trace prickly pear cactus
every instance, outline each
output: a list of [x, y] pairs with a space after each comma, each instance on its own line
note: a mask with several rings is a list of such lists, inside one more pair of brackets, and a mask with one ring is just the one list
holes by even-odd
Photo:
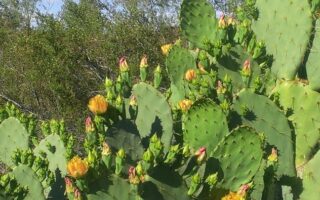
[[311, 90], [310, 88], [303, 83], [294, 81], [285, 81], [277, 86], [274, 90], [274, 94], [283, 108], [287, 112], [289, 116], [289, 120], [292, 121], [295, 130], [296, 138], [296, 166], [302, 165], [309, 160], [312, 155], [313, 150], [317, 145], [320, 138], [319, 132], [320, 124], [317, 119], [319, 119], [320, 111], [319, 103], [320, 101], [320, 94]]
[[193, 43], [196, 47], [209, 50], [210, 44], [214, 44], [218, 38], [218, 30], [217, 32], [218, 23], [213, 6], [206, 0], [200, 0], [196, 1], [192, 0], [184, 0], [181, 5], [180, 18], [181, 19], [180, 24], [182, 32], [182, 36], [186, 38], [189, 41]]
[[303, 177], [302, 175], [303, 181], [303, 191], [300, 196], [300, 199], [303, 200], [315, 200], [319, 198], [317, 194], [319, 194], [320, 192], [320, 190], [318, 186], [320, 182], [320, 175], [318, 171], [318, 167], [320, 163], [320, 153], [318, 152], [303, 168]]
[[20, 165], [15, 168], [14, 169], [12, 173], [13, 173], [17, 180], [20, 185], [25, 186], [28, 188], [28, 192], [26, 198], [25, 196], [25, 200], [35, 200], [33, 199], [45, 200], [45, 198], [43, 188], [41, 184], [41, 182], [38, 177], [32, 169], [26, 165]]
[[258, 9], [259, 15], [258, 20], [254, 22], [252, 27], [257, 36], [258, 39], [264, 41], [266, 45], [267, 52], [273, 56], [274, 61], [272, 65], [272, 71], [276, 74], [278, 78], [283, 78], [291, 80], [294, 78], [302, 62], [307, 49], [312, 28], [312, 12], [308, 0], [292, 0], [288, 1], [268, 0], [256, 0], [256, 6]]
[[310, 55], [309, 53], [308, 59], [306, 65], [307, 74], [309, 82], [310, 82], [310, 86], [313, 90], [320, 91], [320, 81], [319, 77], [320, 65], [319, 59], [320, 53], [320, 20], [318, 19], [317, 18], [313, 31], [314, 31], [314, 35], [312, 47], [310, 50]]
[[279, 165], [278, 169], [276, 173], [280, 177], [284, 175], [291, 176], [295, 176], [294, 153], [294, 142], [292, 138], [291, 129], [289, 125], [288, 120], [284, 114], [280, 110], [271, 100], [264, 96], [256, 94], [248, 90], [244, 90], [239, 93], [234, 104], [234, 108], [242, 117], [242, 122], [246, 125], [254, 128], [255, 130], [264, 134], [266, 142], [270, 145], [274, 146], [280, 151], [279, 158]]
[[179, 101], [184, 99], [186, 95], [185, 83], [184, 82], [185, 73], [190, 69], [194, 69], [196, 68], [196, 64], [195, 59], [192, 54], [188, 50], [176, 45], [170, 50], [170, 52], [166, 60], [166, 65], [169, 77], [171, 82], [171, 87], [170, 85], [171, 90], [170, 103], [174, 105], [177, 105]]
[[194, 103], [188, 112], [183, 116], [184, 144], [188, 144], [189, 146], [195, 150], [199, 149], [201, 147], [205, 147], [209, 153], [213, 151], [218, 143], [229, 133], [226, 117], [221, 108], [216, 104], [212, 101], [208, 99], [204, 99], [198, 101]]
[[218, 183], [218, 187], [220, 187], [228, 190], [237, 191], [240, 187], [242, 185], [250, 182], [252, 178], [257, 172], [261, 164], [263, 155], [262, 144], [261, 136], [252, 129], [245, 127], [240, 127], [232, 132], [222, 140], [213, 153], [213, 157], [217, 158], [219, 161], [221, 169], [223, 173], [222, 181]]
[[2, 122], [0, 125], [0, 147], [1, 145], [0, 152], [0, 161], [10, 166], [13, 164], [11, 157], [14, 151], [19, 148], [20, 149], [27, 149], [29, 144], [28, 133], [24, 126], [20, 123], [18, 119], [11, 117]]
[[111, 180], [112, 184], [108, 185], [106, 188], [107, 191], [97, 191], [97, 193], [95, 194], [88, 194], [87, 196], [88, 200], [100, 200], [104, 199], [117, 200], [135, 200], [136, 198], [136, 192], [133, 190], [132, 190], [131, 186], [126, 180], [114, 175], [111, 178]]
[[36, 156], [40, 156], [44, 153], [46, 157], [49, 161], [49, 169], [53, 172], [55, 172], [58, 168], [62, 176], [65, 176], [67, 173], [67, 169], [66, 171], [67, 166], [66, 153], [66, 149], [63, 142], [57, 134], [52, 134], [41, 140], [41, 141], [38, 146], [34, 149], [34, 153]]
[[171, 143], [173, 132], [173, 122], [172, 118], [171, 109], [165, 97], [161, 93], [151, 86], [145, 83], [139, 83], [133, 87], [133, 94], [137, 99], [138, 109], [138, 113], [135, 122], [139, 131], [140, 136], [143, 138], [152, 134], [156, 133], [161, 135], [161, 140], [164, 145], [165, 151], [168, 151]]

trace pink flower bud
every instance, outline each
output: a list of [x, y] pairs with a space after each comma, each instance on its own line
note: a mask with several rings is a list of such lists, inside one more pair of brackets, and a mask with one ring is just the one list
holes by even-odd
[[125, 72], [129, 70], [129, 66], [128, 65], [125, 57], [121, 57], [119, 61], [119, 67], [121, 72]]
[[197, 157], [197, 162], [200, 163], [206, 158], [206, 148], [205, 147], [201, 147], [198, 151], [195, 152], [195, 156]]

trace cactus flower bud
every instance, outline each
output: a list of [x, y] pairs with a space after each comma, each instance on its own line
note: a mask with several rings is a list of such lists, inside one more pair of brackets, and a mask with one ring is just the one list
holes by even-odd
[[273, 147], [272, 150], [271, 154], [268, 156], [268, 161], [273, 162], [277, 162], [278, 160], [278, 156], [277, 149]]
[[239, 195], [243, 197], [245, 197], [249, 190], [252, 188], [253, 184], [254, 183], [247, 183], [249, 184], [245, 184], [240, 187], [237, 193]]
[[66, 189], [65, 193], [72, 193], [74, 190], [73, 184], [71, 179], [67, 177], [65, 177], [64, 181], [65, 179]]
[[113, 84], [112, 80], [107, 77], [106, 76], [105, 83], [105, 87], [109, 87], [108, 88], [113, 86]]
[[122, 158], [122, 159], [125, 158], [125, 154], [126, 156], [124, 149], [122, 148], [117, 152], [116, 156], [117, 154], [117, 157]]
[[155, 73], [162, 73], [161, 67], [162, 66], [158, 65], [157, 66], [155, 69]]
[[236, 21], [234, 17], [232, 16], [230, 17], [228, 17], [227, 21], [227, 25], [235, 25], [236, 23]]
[[185, 74], [185, 78], [187, 81], [191, 81], [195, 79], [197, 75], [196, 76], [196, 71], [192, 69], [191, 69], [187, 70], [187, 72]]
[[90, 133], [94, 131], [94, 128], [91, 117], [89, 116], [88, 116], [85, 121], [85, 131], [86, 133]]
[[179, 106], [183, 113], [184, 112], [185, 112], [189, 110], [193, 103], [191, 100], [185, 99], [183, 101], [182, 99], [179, 103]]
[[148, 163], [149, 163], [153, 162], [154, 158], [154, 156], [150, 149], [148, 148], [143, 154], [143, 160], [147, 162]]
[[190, 155], [190, 148], [188, 144], [187, 143], [184, 147], [183, 145], [182, 153], [184, 156], [185, 157], [189, 157]]
[[223, 84], [219, 79], [217, 82], [216, 90], [218, 95], [219, 94], [225, 94], [225, 93], [227, 90], [226, 86], [225, 88]]
[[140, 179], [139, 178], [136, 174], [136, 170], [135, 167], [131, 166], [130, 167], [128, 171], [129, 176], [129, 180], [130, 184], [137, 185], [140, 183]]
[[96, 115], [102, 114], [106, 112], [108, 107], [108, 104], [104, 97], [101, 95], [96, 95], [96, 96], [91, 98], [89, 101], [88, 107], [90, 111]]
[[243, 67], [241, 73], [243, 76], [248, 77], [251, 75], [251, 64], [249, 59], [248, 59], [244, 62]]
[[140, 62], [140, 68], [147, 68], [148, 66], [148, 59], [147, 55], [143, 55], [143, 56]]
[[203, 162], [206, 158], [206, 148], [204, 147], [202, 147], [195, 152], [195, 157], [196, 155], [198, 164], [202, 163], [202, 160]]
[[205, 182], [211, 187], [215, 186], [218, 180], [218, 175], [219, 174], [215, 173], [213, 174], [212, 174], [207, 177]]
[[225, 21], [225, 16], [226, 15], [222, 14], [219, 19], [218, 25], [220, 29], [221, 27], [222, 29], [226, 28], [227, 24], [226, 19]]
[[139, 176], [144, 175], [144, 170], [142, 166], [141, 162], [138, 162], [137, 166], [136, 167], [136, 171]]
[[201, 178], [199, 173], [196, 173], [196, 174], [192, 176], [191, 183], [188, 191], [188, 195], [193, 195], [197, 190], [201, 182]]
[[80, 193], [79, 189], [75, 188], [74, 191], [74, 200], [82, 200], [81, 191]]
[[167, 56], [168, 55], [170, 50], [171, 50], [172, 46], [172, 44], [168, 44], [161, 46], [161, 50], [163, 55]]
[[109, 146], [105, 141], [103, 144], [102, 151], [102, 153], [100, 154], [105, 155], [107, 156], [112, 154], [111, 148]]
[[67, 167], [68, 174], [72, 177], [77, 179], [83, 177], [87, 172], [89, 168], [87, 161], [86, 161], [82, 159], [78, 156], [75, 156], [68, 162]]
[[129, 71], [129, 66], [128, 65], [125, 57], [121, 57], [119, 61], [119, 64], [120, 72], [125, 72]]
[[137, 106], [137, 100], [136, 96], [132, 95], [130, 98], [130, 100], [129, 105], [133, 107], [136, 106]]

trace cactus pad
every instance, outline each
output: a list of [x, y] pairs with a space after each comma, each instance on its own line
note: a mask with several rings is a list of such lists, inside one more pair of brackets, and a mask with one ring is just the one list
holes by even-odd
[[[144, 192], [143, 196], [142, 194], [143, 199], [148, 200], [178, 200], [176, 199], [183, 200], [187, 200], [191, 199], [187, 194], [188, 189], [184, 183], [184, 182], [180, 176], [175, 172], [173, 172], [170, 168], [163, 166], [158, 166], [158, 167], [154, 169], [153, 173], [148, 176], [148, 182], [146, 182], [142, 185]], [[169, 179], [167, 178], [170, 177]]]
[[320, 53], [320, 19], [317, 19], [314, 30], [315, 31], [314, 36], [312, 47], [310, 50], [310, 52], [307, 63], [306, 64], [307, 73], [309, 82], [310, 82], [310, 87], [314, 90], [320, 91], [320, 81], [319, 77], [320, 67], [320, 59], [319, 61]]
[[300, 200], [317, 200], [319, 199], [320, 189], [319, 187], [320, 183], [320, 175], [319, 171], [320, 161], [320, 152], [319, 152], [304, 166], [303, 179], [303, 191], [300, 196]]
[[239, 94], [237, 99], [234, 104], [234, 109], [239, 113], [243, 112], [244, 106], [248, 111], [250, 116], [242, 116], [243, 124], [254, 128], [256, 131], [264, 133], [267, 143], [277, 148], [279, 156], [279, 164], [278, 169], [276, 173], [279, 176], [285, 175], [290, 176], [295, 176], [294, 153], [294, 142], [292, 138], [292, 133], [288, 121], [286, 117], [274, 103], [268, 98], [264, 96], [253, 93], [248, 90], [242, 90]]
[[222, 79], [227, 75], [231, 78], [233, 87], [236, 91], [234, 92], [236, 92], [243, 88], [247, 87], [247, 86], [242, 79], [241, 71], [244, 63], [248, 58], [250, 61], [251, 69], [252, 73], [248, 86], [252, 86], [254, 81], [260, 74], [260, 68], [257, 62], [255, 62], [252, 58], [252, 56], [247, 53], [246, 52], [239, 44], [238, 46], [234, 47], [230, 50], [230, 53], [224, 56], [218, 60], [218, 74], [220, 79]]
[[292, 0], [288, 1], [270, 0], [256, 0], [256, 6], [259, 11], [259, 18], [253, 25], [253, 29], [256, 34], [258, 39], [265, 41], [267, 52], [273, 55], [274, 61], [272, 67], [272, 71], [276, 74], [278, 78], [293, 79], [295, 76], [298, 69], [302, 63], [308, 44], [312, 28], [312, 14], [308, 0]]
[[198, 101], [194, 103], [190, 109], [183, 118], [184, 139], [184, 143], [190, 145], [195, 151], [201, 147], [206, 147], [208, 153], [212, 152], [218, 143], [229, 133], [227, 121], [225, 115], [219, 106], [212, 101], [208, 99], [204, 99]]
[[11, 158], [12, 155], [15, 150], [19, 148], [20, 149], [24, 150], [28, 148], [28, 133], [24, 126], [15, 118], [11, 117], [2, 122], [0, 125], [0, 138], [1, 136], [0, 143], [0, 161], [8, 165], [12, 165], [13, 164]]
[[164, 150], [167, 152], [169, 149], [171, 143], [173, 132], [173, 121], [170, 107], [166, 99], [161, 93], [151, 86], [145, 83], [138, 83], [133, 88], [133, 94], [137, 97], [138, 111], [136, 121], [135, 121], [140, 134], [141, 138], [143, 138], [152, 134], [156, 133], [161, 135], [161, 141], [164, 145]]
[[213, 156], [219, 160], [221, 169], [223, 173], [223, 177], [222, 181], [218, 183], [218, 187], [233, 191], [237, 191], [240, 187], [242, 185], [250, 182], [252, 178], [257, 172], [261, 164], [263, 155], [262, 142], [260, 136], [255, 132], [251, 129], [247, 127], [241, 127], [233, 131], [220, 142], [213, 154]]
[[94, 194], [88, 194], [87, 197], [88, 200], [99, 200], [103, 199], [114, 200], [135, 200], [136, 198], [136, 194], [133, 190], [132, 192], [131, 186], [128, 181], [117, 176], [113, 175], [111, 178], [110, 182], [107, 183], [105, 190], [100, 190], [98, 191]]
[[[52, 134], [41, 140], [41, 141], [38, 146], [34, 149], [34, 152], [36, 156], [40, 156], [42, 151], [43, 152], [44, 152], [49, 161], [49, 167], [50, 171], [55, 172], [57, 168], [58, 169], [59, 169], [62, 176], [65, 176], [67, 173], [66, 169], [67, 167], [66, 153], [66, 149], [63, 142], [57, 134]], [[50, 150], [48, 146], [49, 145], [50, 145], [52, 149]]]
[[196, 46], [196, 47], [208, 50], [206, 43], [214, 44], [217, 38], [217, 21], [214, 9], [212, 5], [206, 0], [184, 0], [181, 6], [180, 17], [180, 25], [182, 32], [182, 36], [184, 37]]
[[139, 159], [141, 159], [144, 152], [144, 149], [141, 143], [141, 140], [136, 129], [136, 128], [132, 122], [128, 120], [124, 120], [119, 122], [114, 126], [108, 129], [106, 141], [109, 145], [117, 150], [123, 148], [128, 156], [129, 157], [126, 157], [131, 159], [131, 161], [136, 161]]
[[14, 169], [12, 173], [13, 173], [16, 179], [21, 186], [27, 186], [28, 188], [28, 193], [25, 198], [25, 200], [45, 200], [45, 198], [42, 185], [34, 171], [29, 167], [25, 165], [20, 165], [15, 168]]
[[276, 87], [273, 92], [279, 94], [279, 102], [282, 107], [290, 114], [289, 119], [292, 122], [295, 129], [296, 139], [296, 165], [299, 166], [303, 164], [309, 160], [312, 155], [313, 148], [317, 145], [320, 139], [320, 133], [319, 135], [320, 125], [320, 94], [312, 90], [307, 86], [302, 83], [294, 81], [285, 81]]
[[196, 67], [196, 63], [194, 58], [192, 54], [186, 49], [178, 46], [174, 46], [170, 51], [166, 61], [166, 65], [168, 73], [171, 83], [171, 93], [170, 102], [174, 104], [175, 106], [181, 100], [185, 98], [185, 93], [184, 78], [185, 74], [188, 69], [195, 69]]

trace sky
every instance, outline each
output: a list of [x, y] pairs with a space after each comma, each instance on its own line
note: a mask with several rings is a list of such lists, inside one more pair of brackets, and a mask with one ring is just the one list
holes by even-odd
[[[39, 10], [45, 13], [48, 13], [56, 15], [60, 13], [59, 12], [61, 9], [63, 4], [63, 0], [42, 0], [40, 4], [37, 5], [39, 6], [37, 6]], [[78, 0], [76, 0], [77, 3]]]

